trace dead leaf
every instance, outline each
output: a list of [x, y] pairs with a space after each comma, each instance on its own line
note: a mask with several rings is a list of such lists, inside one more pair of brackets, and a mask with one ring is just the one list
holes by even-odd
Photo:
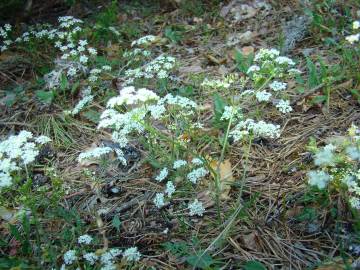
[[255, 231], [241, 237], [242, 242], [243, 242], [245, 247], [252, 250], [257, 250], [259, 249], [259, 245], [258, 243], [259, 241], [257, 233]]
[[[215, 172], [218, 168], [218, 170], [220, 181], [220, 189], [221, 195], [220, 193], [220, 198], [224, 200], [229, 199], [229, 193], [231, 189], [231, 185], [234, 181], [235, 180], [233, 176], [231, 163], [229, 159], [225, 160], [219, 165], [217, 160], [211, 160], [210, 165]], [[216, 178], [215, 174], [213, 177]]]
[[186, 74], [194, 74], [204, 72], [204, 70], [201, 66], [201, 63], [198, 61], [189, 66], [183, 66], [179, 68], [179, 72], [181, 75], [182, 76]]
[[213, 206], [215, 202], [214, 201], [212, 197], [211, 193], [208, 189], [197, 194], [197, 199], [203, 203], [204, 208], [208, 208]]
[[211, 63], [219, 65], [225, 64], [227, 61], [227, 59], [226, 58], [218, 59], [215, 57], [209, 54], [204, 55], [206, 56], [206, 57], [209, 61]]
[[242, 48], [241, 51], [244, 56], [247, 56], [254, 53], [255, 50], [254, 47], [250, 46], [246, 46]]

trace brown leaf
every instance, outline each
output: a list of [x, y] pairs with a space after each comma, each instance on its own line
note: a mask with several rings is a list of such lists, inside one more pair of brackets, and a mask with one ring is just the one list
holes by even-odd
[[247, 56], [254, 53], [255, 50], [254, 47], [250, 46], [244, 46], [241, 50], [242, 54], [246, 56]]
[[218, 59], [215, 57], [209, 54], [204, 55], [206, 56], [206, 57], [209, 61], [211, 63], [219, 65], [225, 64], [227, 61], [227, 59], [226, 58]]
[[258, 243], [259, 241], [258, 236], [256, 232], [252, 232], [250, 233], [242, 236], [241, 239], [244, 244], [245, 247], [252, 250], [257, 250], [259, 249], [259, 245]]
[[[223, 161], [219, 166], [218, 161], [214, 160], [210, 161], [210, 165], [214, 171], [218, 170], [219, 177], [220, 183], [220, 189], [221, 195], [220, 193], [220, 198], [224, 200], [229, 199], [229, 194], [231, 187], [231, 185], [234, 181], [235, 180], [233, 176], [231, 163], [229, 159]], [[215, 174], [213, 177], [216, 178]]]

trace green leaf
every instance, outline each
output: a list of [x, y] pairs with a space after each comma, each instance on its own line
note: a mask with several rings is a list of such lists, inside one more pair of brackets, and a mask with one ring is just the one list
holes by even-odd
[[14, 105], [17, 99], [17, 97], [15, 93], [8, 92], [4, 98], [3, 97], [2, 102], [8, 107], [10, 107]]
[[36, 95], [39, 100], [43, 103], [49, 104], [53, 101], [54, 97], [54, 92], [52, 90], [48, 91], [38, 90], [37, 92], [36, 90]]
[[80, 84], [80, 82], [78, 81], [76, 82], [72, 85], [71, 92], [71, 94], [73, 94], [77, 91], [78, 87]]
[[99, 122], [101, 113], [98, 112], [93, 110], [90, 110], [85, 112], [84, 111], [83, 115], [86, 119], [94, 123], [98, 123]]
[[257, 261], [249, 261], [244, 265], [243, 269], [246, 270], [266, 270], [266, 267], [261, 263]]
[[328, 98], [324, 95], [321, 95], [314, 97], [311, 102], [313, 103], [311, 104], [320, 104], [326, 101], [327, 99]]
[[209, 254], [205, 254], [201, 257], [200, 257], [196, 255], [192, 255], [187, 257], [186, 261], [191, 265], [195, 267], [203, 269], [206, 269], [211, 266], [210, 265], [214, 263], [214, 261], [210, 255]]
[[224, 109], [227, 104], [223, 98], [218, 94], [216, 93], [213, 98], [214, 108], [214, 116], [215, 116], [214, 120], [214, 124], [217, 125], [221, 124], [221, 123], [220, 119], [224, 111]]
[[60, 80], [60, 88], [63, 92], [64, 91], [67, 89], [68, 89], [69, 85], [67, 77], [63, 74], [62, 73]]
[[121, 222], [118, 215], [115, 215], [112, 221], [112, 225], [115, 229], [116, 228], [117, 231], [120, 232], [120, 227], [122, 223]]

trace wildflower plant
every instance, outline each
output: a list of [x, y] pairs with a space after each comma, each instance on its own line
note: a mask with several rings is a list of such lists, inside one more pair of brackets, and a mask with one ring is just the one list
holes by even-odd
[[341, 143], [333, 144], [328, 144], [319, 149], [315, 145], [310, 148], [314, 154], [314, 162], [315, 168], [308, 172], [308, 182], [310, 186], [320, 190], [327, 190], [331, 194], [338, 194], [347, 202], [352, 209], [360, 210], [360, 131], [357, 126], [352, 125], [348, 132], [348, 136]]
[[41, 146], [51, 141], [51, 139], [45, 136], [40, 136], [36, 137], [30, 132], [23, 130], [17, 135], [13, 135], [4, 140], [0, 142], [0, 189], [11, 187], [14, 183], [14, 176], [24, 171], [28, 174], [28, 169], [35, 161], [40, 152]]
[[292, 111], [289, 100], [287, 100], [285, 92], [288, 86], [286, 81], [300, 73], [298, 69], [294, 68], [295, 62], [291, 59], [284, 56], [280, 56], [280, 52], [275, 49], [260, 49], [260, 51], [255, 55], [253, 63], [248, 69], [246, 73], [249, 76], [252, 83], [253, 90], [241, 93], [242, 95], [249, 96], [254, 96], [258, 102], [273, 103], [280, 112], [284, 114], [288, 113]]

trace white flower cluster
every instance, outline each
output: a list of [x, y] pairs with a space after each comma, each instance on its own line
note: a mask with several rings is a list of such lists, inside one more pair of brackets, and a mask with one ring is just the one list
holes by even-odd
[[[170, 199], [172, 195], [176, 190], [176, 189], [172, 181], [168, 181], [164, 193], [156, 193], [153, 202], [156, 207], [160, 209], [165, 205], [165, 194]], [[203, 167], [192, 169], [187, 175], [187, 179], [194, 184], [195, 184], [202, 178], [206, 176], [209, 172]], [[202, 216], [205, 209], [203, 208], [202, 203], [197, 200], [196, 199], [193, 203], [189, 203], [188, 208], [190, 212], [189, 214], [190, 216], [197, 215]], [[165, 167], [156, 178], [157, 181], [161, 180], [162, 181], [168, 176], [169, 172], [167, 168]], [[175, 160], [173, 167], [175, 170], [187, 165], [187, 162], [184, 160]], [[194, 158], [191, 163], [196, 166], [203, 166], [203, 161], [199, 158]]]
[[272, 90], [276, 92], [284, 90], [286, 90], [287, 86], [287, 84], [282, 82], [277, 81], [273, 81], [270, 85], [269, 83], [269, 86]]
[[235, 142], [241, 140], [251, 134], [255, 138], [261, 137], [262, 138], [266, 138], [275, 139], [279, 137], [280, 135], [280, 126], [269, 123], [262, 121], [257, 122], [252, 119], [247, 119], [243, 121], [240, 121], [230, 133], [230, 136], [232, 136]]
[[[98, 260], [101, 266], [100, 270], [114, 270], [118, 268], [115, 264], [117, 257], [121, 255], [129, 262], [135, 262], [140, 260], [141, 256], [140, 252], [138, 251], [137, 247], [130, 247], [123, 251], [119, 249], [115, 248], [110, 249], [106, 252], [100, 255], [102, 256], [97, 255], [93, 252], [89, 252], [82, 255], [83, 259], [91, 265], [95, 265]], [[63, 256], [64, 263], [60, 269], [65, 269], [66, 265], [71, 265], [75, 263], [79, 258], [76, 250], [72, 249], [65, 252]]]
[[147, 35], [147, 36], [142, 37], [137, 40], [133, 41], [131, 44], [132, 47], [137, 46], [145, 46], [150, 44], [156, 40], [156, 36], [151, 35]]
[[[308, 185], [315, 186], [321, 190], [333, 185], [336, 187], [343, 186], [347, 191], [347, 199], [352, 208], [360, 210], [360, 172], [359, 168], [360, 156], [360, 140], [358, 134], [358, 128], [353, 125], [349, 130], [349, 137], [343, 137], [346, 139], [342, 143], [337, 145], [329, 144], [318, 150], [314, 156], [314, 163], [318, 168], [317, 170], [313, 170], [308, 173]], [[336, 189], [329, 189], [331, 190], [337, 190]]]
[[71, 265], [73, 263], [77, 260], [76, 251], [74, 250], [68, 250], [63, 256], [64, 263], [67, 265]]
[[39, 153], [39, 149], [41, 145], [45, 144], [51, 141], [51, 139], [45, 136], [34, 137], [32, 133], [24, 130], [17, 135], [13, 135], [5, 140], [0, 142], [0, 188], [12, 186], [12, 179], [11, 175], [13, 172], [21, 169], [21, 167], [25, 167], [29, 165], [34, 162]]
[[291, 106], [290, 107], [290, 102], [287, 100], [281, 100], [283, 99], [279, 100], [277, 104], [276, 103], [276, 108], [281, 112], [285, 114], [286, 113], [288, 113], [292, 111], [293, 110]]
[[9, 46], [14, 42], [10, 39], [9, 38], [9, 33], [11, 32], [12, 28], [13, 27], [9, 24], [5, 24], [4, 27], [0, 27], [0, 36], [2, 39], [3, 41], [1, 46], [0, 44], [0, 51], [2, 52], [8, 49], [8, 45]]
[[187, 175], [187, 179], [194, 184], [195, 184], [202, 178], [203, 178], [209, 173], [204, 167], [200, 167], [200, 168], [195, 169], [189, 173]]
[[159, 96], [155, 93], [152, 91], [145, 88], [143, 88], [136, 90], [134, 86], [129, 86], [124, 88], [120, 91], [120, 92], [119, 96], [114, 97], [109, 100], [107, 104], [108, 109], [109, 108], [114, 108], [115, 106], [128, 105], [132, 105], [140, 103], [144, 103], [148, 101], [155, 100], [159, 100]]
[[[351, 44], [352, 44], [359, 41], [360, 37], [360, 33], [355, 33], [357, 34], [353, 34], [346, 37], [344, 38]], [[358, 21], [354, 21], [352, 25], [352, 27], [354, 30], [358, 30], [360, 27], [360, 22]]]
[[93, 95], [85, 95], [76, 105], [72, 111], [71, 112], [72, 115], [75, 115], [79, 113], [87, 104], [91, 103], [94, 97]]
[[239, 108], [235, 108], [232, 106], [225, 106], [224, 109], [224, 111], [220, 119], [221, 120], [230, 120], [232, 118], [234, 120], [238, 119], [242, 117], [241, 110]]
[[[253, 65], [248, 68], [247, 73], [254, 82], [255, 84], [260, 83], [261, 85], [258, 91], [254, 90], [246, 91], [240, 95], [243, 96], [246, 94], [254, 94], [256, 98], [259, 102], [269, 102], [273, 94], [264, 90], [265, 87], [269, 87], [273, 91], [275, 96], [282, 95], [281, 92], [287, 89], [287, 83], [276, 80], [278, 78], [283, 78], [287, 76], [294, 76], [301, 73], [298, 69], [292, 68], [295, 64], [293, 60], [289, 58], [284, 56], [280, 56], [280, 52], [275, 49], [266, 49], [262, 48], [255, 56], [254, 60], [256, 64]], [[277, 104], [276, 108], [282, 113], [287, 113], [292, 111], [289, 101], [281, 99]], [[266, 85], [262, 85], [264, 81], [267, 82], [272, 79], [276, 79]]]
[[78, 243], [81, 244], [89, 245], [92, 241], [93, 239], [90, 235], [86, 234], [85, 235], [81, 235], [78, 239]]
[[134, 50], [124, 52], [123, 57], [128, 58], [129, 58], [133, 61], [136, 60], [140, 60], [144, 57], [150, 57], [151, 55], [151, 51], [138, 48], [132, 49]]
[[262, 91], [260, 91], [256, 92], [255, 96], [258, 101], [261, 102], [268, 102], [270, 99], [272, 95], [272, 94], [264, 90]]
[[198, 215], [199, 216], [203, 216], [205, 209], [202, 203], [196, 199], [195, 198], [194, 202], [188, 204], [188, 208], [190, 212], [189, 213], [190, 216]]
[[167, 168], [165, 168], [167, 167], [163, 168], [160, 172], [158, 176], [156, 176], [155, 180], [159, 182], [161, 182], [167, 177], [169, 172]]
[[117, 155], [117, 159], [124, 165], [128, 164], [127, 163], [123, 152], [119, 149], [114, 149], [110, 147], [97, 147], [81, 153], [80, 154], [77, 159], [80, 163], [90, 159], [97, 159], [104, 155], [114, 151]]
[[148, 79], [156, 78], [159, 79], [164, 79], [169, 77], [169, 73], [174, 67], [176, 62], [174, 57], [168, 56], [160, 55], [148, 63], [138, 68], [125, 70], [125, 74], [126, 78], [125, 84], [129, 85], [134, 83], [135, 79], [143, 78]]

